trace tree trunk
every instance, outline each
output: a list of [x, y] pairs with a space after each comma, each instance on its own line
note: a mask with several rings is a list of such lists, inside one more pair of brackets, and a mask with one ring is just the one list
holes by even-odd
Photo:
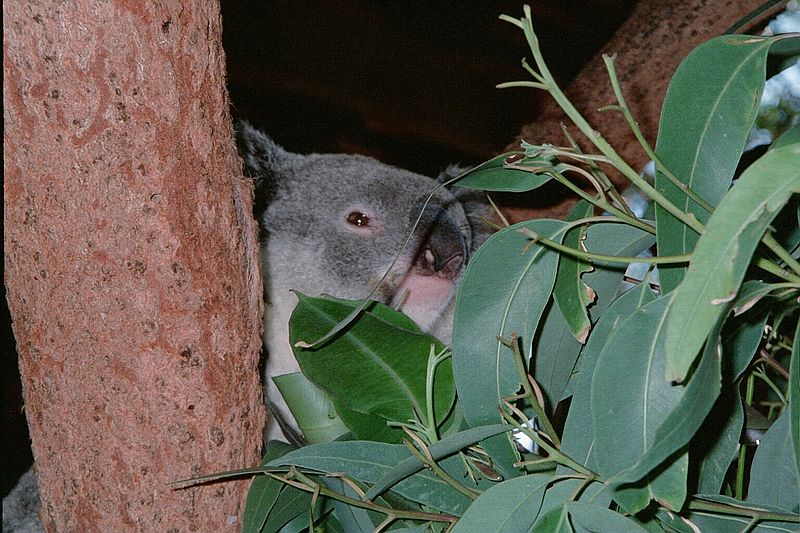
[[[615, 66], [625, 98], [646, 139], [654, 147], [661, 108], [669, 81], [682, 60], [699, 44], [724, 32], [759, 4], [750, 0], [667, 0], [661, 1], [641, 0], [612, 38], [589, 63], [585, 65], [565, 92], [575, 106], [634, 168], [642, 168], [648, 160], [620, 113], [599, 110], [604, 106], [616, 103], [602, 55], [616, 55]], [[568, 124], [569, 130], [585, 149], [589, 150], [588, 140], [579, 133], [552, 98], [548, 98], [535, 122], [525, 127], [507, 150], [517, 148], [521, 139], [534, 144], [547, 143], [566, 146], [566, 140], [561, 129], [562, 122]], [[553, 186], [544, 206], [539, 199], [543, 197], [540, 190], [533, 199], [537, 208], [510, 208], [512, 220], [549, 216], [564, 216], [575, 201], [567, 199], [562, 186]], [[621, 176], [611, 175], [617, 183], [622, 183]], [[782, 5], [771, 11], [772, 16]], [[763, 21], [757, 19], [751, 26]]]
[[46, 528], [50, 531], [238, 531], [247, 480], [174, 491], [167, 483], [196, 475], [258, 464], [264, 414], [258, 370], [262, 303], [255, 222], [251, 219], [251, 187], [242, 178], [229, 118], [219, 8], [216, 0], [114, 1], [4, 1], [4, 200], [5, 275]]

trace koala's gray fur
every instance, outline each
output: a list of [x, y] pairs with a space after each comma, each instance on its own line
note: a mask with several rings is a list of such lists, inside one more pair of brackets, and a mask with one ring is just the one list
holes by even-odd
[[[247, 171], [256, 181], [260, 198], [267, 204], [260, 217], [263, 234], [262, 268], [266, 297], [264, 339], [267, 356], [264, 372], [264, 381], [271, 410], [277, 419], [288, 424], [283, 433], [291, 439], [296, 428], [287, 406], [271, 382], [271, 376], [300, 371], [289, 344], [288, 321], [297, 299], [289, 290], [295, 290], [311, 295], [329, 294], [340, 298], [364, 299], [390, 269], [389, 274], [372, 298], [401, 309], [424, 329], [446, 342], [450, 341], [454, 297], [466, 260], [488, 234], [488, 228], [480, 219], [487, 211], [486, 204], [479, 195], [463, 190], [457, 195], [443, 188], [438, 190], [423, 212], [425, 200], [439, 183], [434, 179], [390, 166], [364, 156], [336, 154], [299, 155], [285, 150], [247, 123], [238, 125], [238, 140]], [[391, 266], [421, 211], [420, 223], [411, 240], [395, 264]], [[281, 430], [273, 422], [266, 432], [267, 438], [280, 438]]]

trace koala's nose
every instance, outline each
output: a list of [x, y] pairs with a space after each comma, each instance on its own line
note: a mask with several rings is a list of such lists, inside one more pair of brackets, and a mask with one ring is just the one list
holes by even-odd
[[[431, 248], [425, 248], [422, 259], [422, 267], [424, 271], [428, 272], [432, 275], [436, 275], [448, 279], [454, 279], [459, 275], [461, 266], [464, 260], [463, 253], [453, 253], [446, 257], [441, 255], [442, 249], [438, 257]], [[444, 255], [448, 255], [445, 251]]]
[[454, 279], [458, 277], [467, 254], [467, 248], [465, 237], [455, 222], [446, 212], [442, 212], [433, 225], [422, 246], [417, 261], [417, 270], [420, 275], [435, 275], [447, 279]]

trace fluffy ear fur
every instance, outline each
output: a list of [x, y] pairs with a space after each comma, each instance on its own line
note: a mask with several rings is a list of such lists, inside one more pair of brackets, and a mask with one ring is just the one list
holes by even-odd
[[234, 126], [238, 151], [243, 159], [246, 173], [255, 181], [255, 212], [260, 214], [274, 197], [280, 185], [281, 169], [290, 164], [296, 155], [285, 150], [266, 135], [245, 121], [236, 121]]

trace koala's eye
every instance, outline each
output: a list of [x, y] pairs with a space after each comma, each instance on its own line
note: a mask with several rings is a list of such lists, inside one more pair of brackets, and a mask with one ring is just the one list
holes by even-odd
[[347, 222], [352, 225], [360, 227], [369, 226], [369, 217], [365, 214], [361, 212], [355, 211], [350, 213], [347, 217]]

